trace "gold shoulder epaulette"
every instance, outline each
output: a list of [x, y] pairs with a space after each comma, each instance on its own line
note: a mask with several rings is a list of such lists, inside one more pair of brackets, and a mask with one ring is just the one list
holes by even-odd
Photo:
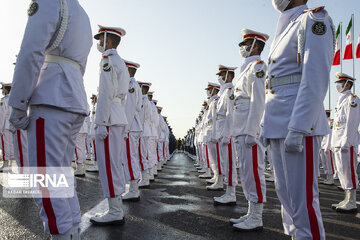
[[313, 8], [304, 10], [304, 12], [311, 12], [316, 13], [321, 11], [326, 8], [324, 7], [326, 6], [320, 6], [322, 7]]

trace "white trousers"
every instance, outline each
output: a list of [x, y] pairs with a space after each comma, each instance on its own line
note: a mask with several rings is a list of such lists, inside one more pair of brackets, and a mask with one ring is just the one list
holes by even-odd
[[296, 235], [296, 239], [302, 240], [305, 239], [325, 239], [325, 233], [320, 210], [319, 199], [319, 194], [317, 178], [319, 169], [319, 152], [321, 141], [321, 137], [317, 136], [315, 137], [305, 137], [303, 141], [304, 148], [302, 152], [285, 152], [285, 147], [284, 143], [285, 139], [270, 139], [270, 146], [274, 167], [276, 192], [282, 205], [282, 215], [285, 234], [290, 235]]
[[217, 161], [217, 154], [216, 147], [216, 143], [210, 142], [208, 143], [207, 144], [208, 150], [208, 154], [210, 166], [213, 172], [218, 175], [218, 169], [216, 161]]
[[236, 186], [238, 183], [237, 171], [236, 169], [235, 152], [233, 146], [233, 142], [231, 139], [229, 144], [225, 144], [219, 143], [221, 169], [225, 171], [221, 173], [224, 174], [227, 179], [227, 182], [228, 186]]
[[149, 137], [148, 139], [147, 154], [147, 158], [149, 162], [149, 168], [153, 168], [156, 164], [157, 166], [157, 143], [155, 137]]
[[13, 134], [10, 130], [6, 129], [5, 128], [3, 134], [1, 137], [1, 143], [2, 155], [2, 159], [5, 161], [10, 160], [15, 158], [14, 153], [13, 138]]
[[81, 164], [85, 162], [86, 158], [86, 142], [87, 134], [85, 133], [78, 133], [76, 139], [75, 155], [76, 159], [76, 163], [80, 163]]
[[164, 157], [164, 141], [159, 141], [157, 144], [158, 147], [157, 148], [158, 161], [161, 162], [163, 162], [165, 158]]
[[21, 168], [30, 166], [29, 165], [28, 147], [27, 132], [26, 130], [15, 130], [17, 131], [13, 134], [14, 150], [15, 156], [18, 167], [20, 167], [21, 172], [22, 172]]
[[320, 159], [322, 163], [324, 172], [324, 174], [334, 174], [335, 172], [333, 157], [334, 157], [333, 153], [331, 150], [321, 149], [320, 152]]
[[[85, 116], [68, 112], [55, 108], [40, 106], [30, 106], [30, 112], [29, 116], [30, 120], [29, 125], [27, 130], [28, 134], [29, 164], [30, 167], [71, 167], [74, 152], [76, 136], [82, 126]], [[74, 197], [65, 199], [61, 198], [36, 198], [35, 201], [40, 207], [40, 216], [43, 222], [46, 232], [53, 234], [63, 234], [70, 230], [74, 224], [80, 223], [81, 219], [80, 208], [76, 191], [75, 189]]]
[[140, 137], [139, 142], [139, 152], [138, 150], [139, 156], [139, 160], [141, 171], [147, 170], [147, 169], [151, 168], [150, 165], [148, 158], [148, 150], [147, 152], [148, 147], [148, 143], [149, 137]]
[[125, 176], [121, 156], [121, 149], [125, 143], [123, 133], [124, 135], [124, 127], [109, 126], [111, 127], [106, 127], [108, 132], [108, 136], [103, 140], [95, 136], [96, 149], [97, 155], [97, 160], [102, 187], [105, 198], [114, 198], [124, 193], [125, 189]]
[[239, 136], [234, 139], [234, 145], [237, 157], [239, 160], [239, 169], [240, 179], [242, 184], [242, 188], [245, 196], [247, 200], [256, 203], [262, 203], [266, 202], [266, 185], [264, 173], [265, 164], [264, 163], [264, 154], [263, 150], [259, 144], [255, 145], [250, 148], [245, 145], [245, 136]]
[[139, 145], [140, 133], [134, 132], [128, 132], [128, 137], [124, 146], [122, 156], [126, 180], [129, 181], [135, 180], [140, 178], [141, 168], [140, 169], [139, 152]]
[[336, 167], [341, 185], [343, 189], [357, 189], [358, 184], [359, 184], [357, 172], [356, 173], [358, 163], [357, 160], [357, 146], [353, 146], [348, 149], [335, 148], [334, 154], [335, 156]]

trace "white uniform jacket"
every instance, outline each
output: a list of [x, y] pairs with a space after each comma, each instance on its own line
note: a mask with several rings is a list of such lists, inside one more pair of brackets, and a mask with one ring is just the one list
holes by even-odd
[[207, 116], [205, 120], [206, 122], [206, 131], [208, 131], [207, 135], [208, 137], [208, 141], [216, 141], [216, 108], [219, 98], [218, 94], [210, 98], [209, 104], [209, 108]]
[[246, 135], [250, 135], [254, 137], [258, 136], [260, 133], [260, 123], [262, 119], [265, 107], [265, 82], [266, 64], [260, 60], [260, 56], [253, 56], [245, 59], [245, 62], [241, 68], [242, 71], [235, 84], [233, 90], [235, 100], [234, 101], [233, 126], [232, 136]]
[[142, 105], [141, 109], [139, 113], [140, 121], [143, 127], [142, 137], [148, 137], [152, 136], [151, 124], [151, 120], [152, 108], [150, 101], [148, 99], [147, 95], [142, 95]]
[[142, 132], [143, 128], [143, 127], [140, 121], [139, 112], [141, 111], [142, 103], [142, 94], [141, 89], [135, 79], [134, 77], [130, 78], [129, 89], [127, 93], [125, 111], [127, 118], [128, 124], [125, 130], [125, 134], [126, 134], [130, 131], [131, 132]]
[[156, 105], [152, 102], [150, 102], [151, 108], [150, 122], [151, 130], [151, 136], [156, 138], [157, 139], [159, 138], [158, 133], [159, 119], [159, 115], [157, 111]]
[[164, 141], [166, 140], [167, 128], [168, 128], [166, 123], [163, 118], [161, 114], [159, 114], [159, 141], [163, 142]]
[[90, 125], [90, 117], [88, 117], [90, 116], [86, 117], [82, 126], [79, 132], [81, 134], [88, 134], [88, 130]]
[[8, 105], [9, 95], [7, 95], [1, 99], [1, 111], [0, 122], [1, 132], [2, 134], [5, 129], [8, 130], [12, 130], [12, 128], [10, 124], [9, 119], [11, 111], [11, 107]]
[[[59, 34], [61, 19], [61, 14], [60, 1], [36, 0], [38, 7], [37, 11], [33, 16], [29, 16], [20, 51], [17, 59], [10, 98], [9, 105], [18, 109], [26, 110], [29, 105], [46, 105], [64, 109], [65, 111], [87, 115], [89, 111], [83, 80], [87, 59], [92, 43], [92, 33], [88, 16], [77, 0], [67, 0], [68, 10], [68, 20], [62, 40], [54, 50], [49, 49], [53, 44]], [[44, 62], [46, 54], [64, 57], [73, 64], [66, 63]]]
[[219, 94], [220, 95], [216, 108], [216, 131], [215, 135], [217, 140], [219, 141], [222, 137], [226, 137], [230, 138], [231, 137], [232, 129], [232, 124], [233, 104], [233, 100], [230, 100], [233, 98], [232, 91], [233, 84], [231, 83], [226, 83], [221, 86]]
[[115, 49], [109, 49], [103, 53], [103, 57], [101, 61], [100, 68], [100, 78], [98, 99], [95, 123], [98, 125], [113, 126], [125, 126], [128, 124], [125, 113], [126, 97], [130, 80], [130, 77], [126, 66], [123, 60], [118, 54]]
[[360, 119], [360, 99], [349, 91], [346, 91], [340, 95], [335, 112], [334, 124], [333, 128], [331, 144], [332, 147], [350, 148], [352, 146], [356, 146], [360, 144], [360, 138], [358, 130]]
[[286, 11], [280, 16], [274, 41], [273, 41], [269, 56], [269, 65], [268, 76], [269, 80], [292, 76], [300, 78], [300, 83], [287, 84], [273, 87], [266, 95], [266, 102], [264, 118], [264, 137], [273, 139], [280, 138], [285, 138], [289, 130], [300, 132], [309, 136], [324, 135], [329, 134], [329, 128], [324, 111], [323, 102], [328, 88], [329, 76], [334, 53], [334, 34], [332, 21], [325, 10], [307, 11], [307, 5], [303, 5]]

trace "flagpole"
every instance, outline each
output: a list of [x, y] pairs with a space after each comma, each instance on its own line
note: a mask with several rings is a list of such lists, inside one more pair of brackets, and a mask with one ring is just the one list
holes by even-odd
[[341, 72], [342, 74], [342, 67], [343, 61], [342, 57], [343, 59], [342, 52], [342, 45], [343, 47], [342, 38], [342, 33], [343, 35], [342, 30], [342, 22], [340, 22], [340, 37], [341, 35], [340, 40], [340, 44], [341, 42], [340, 47], [340, 58]]
[[[353, 26], [352, 31], [353, 31], [352, 38], [352, 43], [353, 41], [352, 48], [352, 53], [355, 54], [354, 51], [354, 44], [355, 46], [354, 38], [355, 30], [354, 32], [355, 27], [354, 14], [352, 14], [352, 22]], [[355, 78], [355, 57], [357, 56], [353, 55], [353, 78]], [[356, 83], [354, 80], [353, 92], [355, 93], [356, 87]]]

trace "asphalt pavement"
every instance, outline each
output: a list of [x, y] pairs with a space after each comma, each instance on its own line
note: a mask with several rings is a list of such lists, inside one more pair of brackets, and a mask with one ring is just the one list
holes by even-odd
[[[124, 203], [126, 223], [122, 226], [112, 226], [102, 227], [94, 226], [89, 222], [89, 218], [96, 213], [107, 209], [107, 202], [103, 197], [100, 181], [97, 173], [87, 173], [85, 178], [77, 178], [77, 187], [81, 208], [82, 219], [81, 228], [81, 239], [91, 239], [158, 240], [169, 240], [184, 239], [198, 240], [264, 239], [291, 239], [283, 234], [280, 210], [280, 204], [277, 198], [273, 183], [267, 183], [267, 202], [264, 206], [263, 220], [264, 226], [263, 232], [235, 232], [229, 222], [229, 218], [240, 216], [247, 213], [247, 203], [242, 192], [241, 185], [237, 186], [237, 206], [214, 206], [212, 198], [221, 195], [225, 192], [211, 192], [206, 190], [206, 184], [205, 180], [200, 179], [191, 159], [183, 153], [176, 153], [151, 184], [150, 189], [141, 189], [141, 197], [140, 202]], [[3, 189], [1, 186], [0, 207], [0, 239], [50, 239], [49, 235], [43, 233], [43, 227], [38, 214], [39, 210], [32, 199], [9, 199], [1, 197]], [[360, 239], [360, 214], [339, 214], [330, 208], [331, 204], [343, 200], [343, 192], [335, 186], [319, 185], [320, 191], [320, 203], [327, 239]], [[359, 192], [356, 199], [360, 200]]]

